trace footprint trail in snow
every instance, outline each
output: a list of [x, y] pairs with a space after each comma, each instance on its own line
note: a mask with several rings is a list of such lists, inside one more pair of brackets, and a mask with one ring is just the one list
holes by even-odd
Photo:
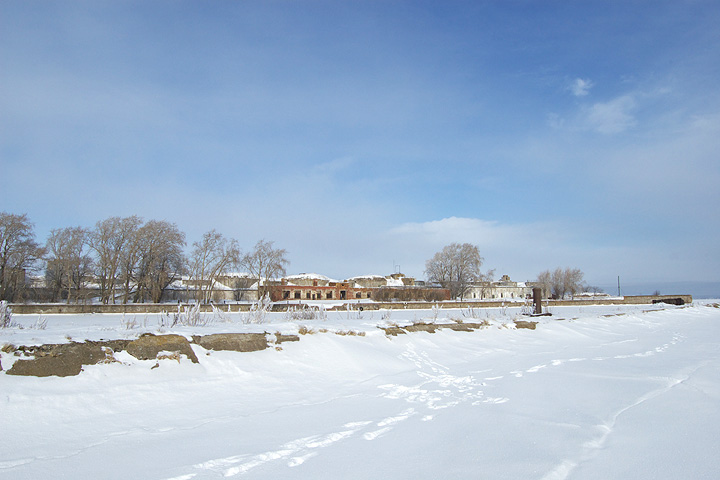
[[[228, 477], [242, 475], [271, 462], [283, 462], [290, 468], [297, 467], [317, 456], [326, 448], [355, 437], [370, 441], [381, 438], [413, 417], [418, 417], [416, 421], [432, 421], [438, 412], [468, 402], [474, 406], [505, 403], [511, 400], [505, 396], [494, 397], [486, 395], [485, 390], [495, 388], [494, 382], [505, 379], [521, 379], [526, 375], [538, 374], [546, 370], [577, 362], [619, 360], [652, 356], [663, 352], [682, 339], [677, 333], [669, 342], [650, 350], [613, 356], [579, 357], [556, 359], [524, 369], [509, 371], [505, 374], [486, 377], [479, 380], [472, 375], [453, 375], [451, 369], [433, 360], [427, 352], [418, 350], [410, 343], [399, 357], [414, 364], [420, 381], [416, 384], [390, 383], [379, 385], [380, 398], [402, 401], [412, 406], [401, 410], [396, 414], [377, 420], [364, 420], [346, 423], [332, 433], [299, 438], [281, 445], [275, 449], [255, 454], [244, 454], [209, 460], [192, 466], [195, 472], [165, 480], [189, 480], [202, 471], [213, 472]], [[613, 419], [605, 425], [598, 425], [598, 436], [587, 441], [584, 456], [589, 455], [596, 445], [602, 445], [612, 429]], [[565, 479], [581, 459], [565, 461], [547, 475], [546, 479]]]

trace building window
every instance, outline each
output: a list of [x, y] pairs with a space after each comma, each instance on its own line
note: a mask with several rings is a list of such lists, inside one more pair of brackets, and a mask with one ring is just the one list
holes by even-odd
[[284, 291], [283, 292], [283, 299], [288, 299], [290, 295], [290, 291], [286, 290]]
[[328, 291], [326, 295], [326, 299], [332, 299], [332, 291]]
[[295, 291], [294, 294], [294, 298], [296, 299], [300, 299], [301, 297], [301, 292], [299, 291]]

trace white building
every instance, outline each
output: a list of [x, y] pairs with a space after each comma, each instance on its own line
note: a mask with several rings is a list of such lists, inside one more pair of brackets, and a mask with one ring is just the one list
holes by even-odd
[[499, 281], [487, 282], [478, 282], [471, 285], [464, 296], [465, 299], [472, 300], [482, 300], [486, 299], [493, 300], [516, 301], [523, 301], [528, 298], [532, 298], [532, 292], [533, 286], [525, 282], [517, 282], [511, 281], [509, 275], [503, 275]]

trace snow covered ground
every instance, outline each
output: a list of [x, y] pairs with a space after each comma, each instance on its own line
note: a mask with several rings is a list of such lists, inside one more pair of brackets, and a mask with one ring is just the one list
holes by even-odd
[[[254, 353], [209, 352], [193, 344], [200, 364], [176, 360], [140, 361], [123, 352], [115, 356], [121, 363], [87, 366], [79, 376], [36, 378], [0, 374], [0, 479], [66, 478], [137, 479], [287, 478], [502, 479], [719, 478], [720, 469], [720, 309], [696, 303], [691, 306], [621, 306], [553, 307], [553, 317], [540, 317], [536, 330], [515, 329], [512, 322], [519, 309], [498, 309], [328, 313], [328, 319], [289, 322], [283, 314], [275, 314], [263, 325], [243, 325], [237, 313], [204, 327], [164, 329], [168, 333], [268, 332], [297, 333], [300, 329], [313, 331], [294, 341]], [[47, 329], [39, 329], [37, 315], [14, 315], [19, 327], [0, 330], [0, 343], [23, 345], [89, 339], [133, 338], [146, 331], [159, 333], [157, 315], [126, 317], [111, 315], [46, 316]], [[388, 337], [376, 326], [429, 321], [475, 320], [490, 320], [489, 327], [469, 333], [446, 330]], [[1, 363], [6, 370], [14, 359], [3, 352]], [[365, 335], [335, 335], [337, 331]]]

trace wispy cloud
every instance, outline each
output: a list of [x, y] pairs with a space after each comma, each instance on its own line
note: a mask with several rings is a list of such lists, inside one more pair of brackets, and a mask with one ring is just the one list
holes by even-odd
[[440, 247], [450, 242], [470, 242], [490, 246], [502, 242], [516, 240], [528, 233], [529, 229], [524, 226], [513, 226], [494, 221], [472, 218], [450, 217], [445, 219], [423, 222], [415, 222], [405, 223], [392, 229], [391, 233], [397, 235], [408, 235], [422, 238], [422, 240]]
[[339, 157], [323, 163], [321, 163], [316, 166], [316, 170], [320, 172], [334, 173], [341, 173], [352, 167], [356, 162], [355, 158], [346, 156], [344, 157]]
[[614, 134], [623, 132], [635, 126], [637, 122], [633, 113], [636, 107], [636, 101], [632, 95], [624, 95], [603, 103], [595, 103], [584, 111], [586, 125], [590, 129], [605, 134]]
[[590, 90], [594, 85], [592, 81], [588, 79], [576, 78], [570, 86], [570, 90], [575, 97], [580, 97], [588, 95]]
[[406, 253], [414, 262], [413, 269], [422, 272], [423, 262], [444, 246], [453, 242], [470, 243], [479, 247], [488, 269], [497, 269], [498, 273], [508, 274], [521, 280], [531, 279], [540, 271], [554, 265], [580, 261], [578, 249], [574, 246], [577, 236], [571, 229], [553, 222], [510, 223], [474, 218], [450, 217], [442, 219], [424, 222], [410, 222], [399, 225], [390, 230], [389, 235], [395, 243], [407, 245]]
[[577, 110], [564, 115], [552, 112], [547, 115], [547, 124], [553, 128], [557, 129], [581, 131], [590, 131], [608, 135], [621, 133], [638, 125], [635, 113], [637, 106], [636, 94], [628, 93], [616, 97], [608, 101], [589, 104], [581, 104]]
[[[422, 276], [425, 261], [444, 246], [452, 242], [467, 242], [478, 246], [485, 260], [484, 269], [495, 269], [498, 275], [506, 274], [518, 281], [533, 280], [542, 270], [570, 266], [585, 271], [588, 283], [610, 284], [617, 275], [635, 279], [648, 278], [674, 280], [673, 272], [685, 270], [703, 270], [697, 260], [672, 243], [667, 244], [663, 241], [639, 242], [619, 237], [598, 238], [593, 227], [574, 221], [569, 223], [555, 222], [508, 223], [472, 218], [449, 217], [440, 220], [402, 224], [392, 229], [388, 236], [392, 241], [382, 246], [382, 250], [389, 250], [393, 244], [403, 244], [406, 260], [403, 264], [403, 270], [411, 274]], [[701, 252], [709, 252], [707, 242], [697, 239], [691, 243]], [[709, 262], [716, 266], [717, 259], [709, 258]], [[703, 275], [703, 280], [712, 276]]]
[[647, 138], [642, 137], [621, 147], [609, 148], [598, 155], [597, 161], [593, 163], [592, 176], [602, 182], [607, 190], [623, 205], [632, 205], [635, 211], [656, 212], [674, 216], [678, 219], [696, 218], [700, 223], [693, 228], [697, 233], [715, 220], [704, 223], [703, 219], [719, 219], [716, 209], [709, 206], [720, 202], [720, 193], [717, 186], [720, 181], [720, 168], [717, 161], [717, 153], [720, 146], [720, 113], [706, 115], [693, 115], [676, 121], [663, 134], [655, 133]]

